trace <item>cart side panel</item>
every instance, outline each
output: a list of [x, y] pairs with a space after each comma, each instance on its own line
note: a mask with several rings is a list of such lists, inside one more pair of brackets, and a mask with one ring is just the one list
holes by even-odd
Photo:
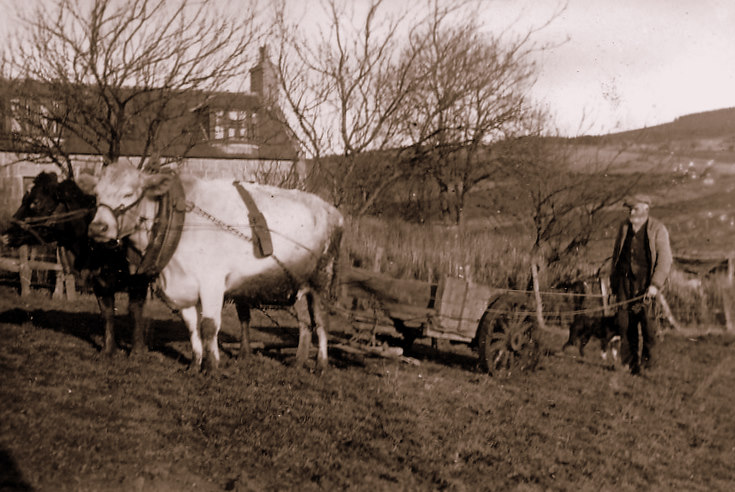
[[472, 283], [460, 278], [446, 277], [438, 289], [441, 294], [438, 304], [438, 318], [432, 325], [433, 336], [469, 341], [474, 338], [480, 321], [489, 303], [496, 293], [495, 289], [481, 284]]
[[388, 275], [354, 267], [350, 267], [344, 276], [343, 281], [346, 287], [346, 294], [353, 297], [372, 298], [385, 305], [393, 305], [404, 304], [410, 307], [425, 309], [434, 309], [437, 286], [430, 283], [418, 280], [397, 279]]

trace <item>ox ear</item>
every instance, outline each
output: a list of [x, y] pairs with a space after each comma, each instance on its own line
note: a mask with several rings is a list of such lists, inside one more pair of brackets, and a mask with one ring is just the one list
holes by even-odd
[[94, 189], [98, 181], [98, 178], [90, 174], [86, 173], [81, 173], [75, 180], [82, 192], [88, 195], [94, 195], [95, 193]]
[[170, 189], [174, 176], [166, 173], [152, 174], [146, 176], [143, 184], [146, 195], [151, 198], [159, 197], [165, 195]]

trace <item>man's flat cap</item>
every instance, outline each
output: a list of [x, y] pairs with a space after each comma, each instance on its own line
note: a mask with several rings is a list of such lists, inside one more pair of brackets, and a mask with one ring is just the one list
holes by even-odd
[[644, 204], [650, 207], [652, 204], [652, 200], [650, 196], [646, 194], [635, 194], [625, 199], [623, 206], [631, 208], [638, 204]]

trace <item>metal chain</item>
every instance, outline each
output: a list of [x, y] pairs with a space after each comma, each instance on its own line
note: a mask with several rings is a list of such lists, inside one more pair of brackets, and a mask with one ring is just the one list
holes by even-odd
[[[231, 233], [249, 242], [253, 242], [253, 238], [246, 235], [241, 231], [232, 225], [226, 223], [204, 210], [194, 203], [186, 201], [187, 211], [191, 210], [222, 228], [226, 231]], [[273, 254], [271, 256], [276, 263], [281, 267], [285, 274], [292, 283], [297, 286], [303, 283], [288, 269], [284, 263]], [[308, 251], [311, 251], [307, 248]]]
[[237, 228], [231, 225], [226, 223], [209, 213], [202, 209], [197, 205], [191, 202], [186, 201], [187, 210], [190, 210], [209, 220], [215, 224], [219, 226], [225, 230], [247, 241], [252, 241], [252, 238], [246, 235], [241, 231]]

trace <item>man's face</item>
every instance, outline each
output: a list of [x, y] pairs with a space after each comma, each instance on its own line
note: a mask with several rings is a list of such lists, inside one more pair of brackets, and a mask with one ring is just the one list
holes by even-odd
[[648, 220], [649, 214], [649, 206], [644, 203], [639, 203], [634, 205], [629, 208], [629, 219], [635, 230], [639, 228]]

